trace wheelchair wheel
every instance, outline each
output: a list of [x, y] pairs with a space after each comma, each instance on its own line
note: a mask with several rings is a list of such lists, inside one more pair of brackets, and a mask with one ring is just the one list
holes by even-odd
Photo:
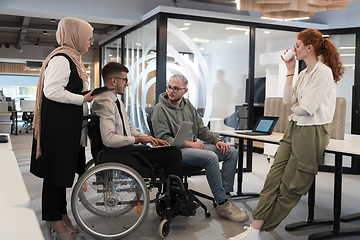
[[80, 177], [73, 190], [71, 200], [71, 204], [73, 215], [78, 225], [89, 234], [97, 239], [112, 239], [124, 237], [136, 230], [143, 222], [149, 210], [149, 195], [146, 184], [141, 176], [134, 170], [126, 165], [115, 163], [105, 163], [91, 168]]
[[85, 171], [86, 171], [95, 166], [95, 159], [92, 159], [88, 161], [85, 166]]
[[163, 219], [160, 224], [159, 227], [158, 232], [160, 237], [162, 238], [166, 238], [168, 235], [170, 231], [170, 223], [167, 219]]

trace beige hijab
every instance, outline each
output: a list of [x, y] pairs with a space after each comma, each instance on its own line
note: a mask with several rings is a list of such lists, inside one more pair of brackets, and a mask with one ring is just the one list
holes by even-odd
[[81, 58], [85, 44], [91, 38], [93, 34], [93, 30], [92, 26], [88, 23], [82, 20], [70, 17], [66, 17], [59, 22], [58, 27], [56, 34], [56, 38], [59, 45], [61, 46], [52, 51], [47, 57], [43, 63], [37, 87], [36, 99], [34, 117], [33, 123], [34, 133], [34, 137], [37, 141], [36, 158], [38, 158], [42, 154], [40, 146], [40, 142], [41, 110], [43, 94], [44, 80], [44, 73], [48, 63], [51, 58], [55, 55], [59, 53], [63, 53], [70, 57], [75, 64], [79, 75], [83, 81], [84, 86], [83, 90], [85, 90], [86, 83], [88, 80], [84, 65]]

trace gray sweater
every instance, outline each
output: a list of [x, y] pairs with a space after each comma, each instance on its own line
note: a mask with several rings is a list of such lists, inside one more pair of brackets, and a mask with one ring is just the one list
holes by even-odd
[[168, 97], [166, 92], [159, 95], [159, 101], [154, 108], [153, 114], [151, 119], [155, 137], [166, 141], [171, 145], [178, 130], [182, 122], [185, 121], [192, 122], [193, 125], [187, 137], [186, 136], [186, 141], [190, 141], [195, 142], [199, 139], [203, 141], [208, 143], [215, 144], [221, 139], [206, 127], [203, 123], [202, 119], [195, 108], [188, 99], [183, 98], [180, 105], [180, 108], [178, 108], [173, 105], [168, 101]]

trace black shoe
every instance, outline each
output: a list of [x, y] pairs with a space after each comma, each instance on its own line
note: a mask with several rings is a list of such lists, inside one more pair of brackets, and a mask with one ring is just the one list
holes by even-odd
[[200, 207], [200, 205], [197, 201], [196, 203], [195, 199], [188, 193], [187, 192], [187, 196], [189, 204], [190, 211], [193, 210], [198, 209], [196, 208]]

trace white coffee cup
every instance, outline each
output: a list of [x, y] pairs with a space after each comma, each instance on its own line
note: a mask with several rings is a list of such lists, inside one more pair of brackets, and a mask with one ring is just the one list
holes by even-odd
[[292, 49], [288, 49], [288, 50], [283, 56], [283, 58], [287, 61], [289, 61], [295, 54], [295, 53]]

